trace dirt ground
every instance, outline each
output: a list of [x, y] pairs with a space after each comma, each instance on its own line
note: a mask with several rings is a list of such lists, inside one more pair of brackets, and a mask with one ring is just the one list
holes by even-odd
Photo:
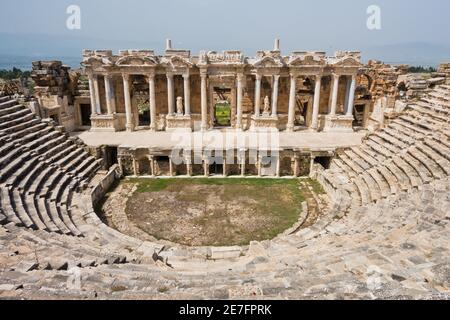
[[137, 184], [136, 190], [128, 200], [126, 206], [126, 215], [133, 224], [142, 230], [158, 239], [162, 239], [190, 246], [200, 246], [209, 245], [213, 246], [246, 245], [253, 240], [260, 241], [273, 238], [294, 225], [297, 221], [301, 212], [301, 203], [303, 199], [298, 186], [298, 181], [293, 180], [245, 179], [172, 179], [165, 180], [144, 179], [122, 181], [122, 183]]

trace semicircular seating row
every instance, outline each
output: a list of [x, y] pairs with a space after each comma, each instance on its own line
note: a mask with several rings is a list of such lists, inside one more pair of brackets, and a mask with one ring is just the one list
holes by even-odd
[[[90, 255], [95, 255], [107, 246], [111, 246], [111, 252], [121, 254], [128, 251], [122, 249], [128, 246], [139, 247], [142, 242], [120, 234], [97, 221], [91, 221], [82, 216], [76, 203], [81, 199], [81, 191], [86, 187], [89, 180], [98, 170], [100, 164], [83, 149], [83, 145], [68, 136], [52, 124], [35, 117], [29, 109], [10, 98], [0, 96], [0, 223], [11, 223], [37, 230], [34, 234], [55, 233], [55, 241], [64, 242], [67, 247], [81, 247], [92, 248]], [[449, 176], [450, 168], [449, 116], [450, 112], [450, 86], [439, 86], [420, 100], [409, 105], [403, 113], [383, 129], [367, 137], [361, 146], [345, 150], [334, 159], [329, 170], [319, 170], [318, 179], [341, 212], [372, 203], [389, 196]], [[50, 241], [51, 236], [42, 236], [43, 240]], [[79, 239], [72, 236], [86, 236]]]
[[318, 179], [343, 213], [352, 208], [372, 203], [391, 195], [427, 184], [434, 180], [442, 179], [450, 175], [450, 86], [444, 85], [437, 87], [418, 100], [409, 102], [407, 106], [400, 116], [391, 121], [386, 127], [366, 137], [361, 146], [343, 150], [332, 162], [329, 170], [324, 170], [319, 166]]
[[69, 235], [78, 236], [82, 235], [71, 212], [72, 199], [75, 193], [84, 189], [93, 175], [97, 172], [100, 166], [100, 161], [89, 155], [76, 138], [71, 138], [58, 127], [35, 116], [29, 108], [8, 97], [0, 97], [0, 221], [12, 222], [18, 225], [37, 230], [44, 230]]
[[[86, 187], [89, 180], [96, 172], [100, 165], [100, 160], [96, 160], [85, 151], [81, 145], [50, 123], [38, 119], [30, 110], [13, 99], [6, 97], [0, 97], [0, 201], [1, 205], [0, 220], [6, 220], [30, 228], [78, 236], [82, 235], [71, 213], [72, 198], [76, 192]], [[450, 175], [450, 134], [449, 125], [450, 103], [450, 86], [443, 85], [430, 92], [418, 101], [408, 105], [405, 111], [383, 129], [368, 136], [361, 146], [345, 150], [334, 159], [329, 170], [321, 171], [318, 178], [332, 198], [345, 209], [370, 203], [389, 196]]]

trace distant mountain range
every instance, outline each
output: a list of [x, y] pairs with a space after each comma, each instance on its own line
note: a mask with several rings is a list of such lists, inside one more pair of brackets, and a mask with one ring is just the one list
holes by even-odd
[[64, 63], [74, 68], [80, 67], [82, 50], [91, 48], [96, 49], [110, 49], [115, 50], [126, 49], [159, 47], [161, 43], [146, 43], [131, 41], [120, 41], [97, 39], [78, 36], [69, 36], [30, 34], [22, 34], [16, 35], [12, 34], [0, 33], [0, 69], [16, 67], [24, 69], [31, 69], [31, 62], [37, 60], [60, 60]]
[[[0, 69], [9, 69], [13, 67], [24, 69], [31, 69], [31, 61], [40, 60], [60, 60], [73, 68], [80, 68], [81, 56], [83, 48], [102, 49], [107, 48], [115, 51], [126, 48], [158, 48], [162, 51], [163, 43], [157, 42], [139, 42], [127, 40], [96, 39], [77, 36], [70, 36], [21, 34], [17, 35], [0, 33]], [[381, 60], [393, 64], [403, 64], [429, 66], [436, 66], [440, 63], [450, 61], [450, 45], [444, 45], [421, 42], [414, 42], [410, 43], [403, 43], [383, 45], [359, 46], [356, 44], [354, 47], [362, 51], [362, 55], [365, 62], [370, 59]], [[251, 56], [258, 48], [254, 48], [254, 52], [245, 52]], [[192, 48], [194, 54], [199, 48]]]

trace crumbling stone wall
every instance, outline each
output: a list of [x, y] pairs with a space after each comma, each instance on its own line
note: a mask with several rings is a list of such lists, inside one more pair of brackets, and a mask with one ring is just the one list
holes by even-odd
[[370, 60], [366, 66], [367, 74], [372, 78], [372, 84], [370, 90], [373, 100], [375, 101], [381, 98], [387, 98], [387, 102], [386, 108], [393, 108], [395, 105], [395, 101], [398, 97], [399, 93], [397, 89], [398, 76], [407, 74], [408, 66], [403, 65], [395, 67], [384, 63], [385, 62]]
[[70, 74], [70, 67], [63, 65], [61, 61], [34, 61], [32, 65], [31, 77], [35, 83], [34, 95], [38, 102], [38, 106], [35, 111], [43, 118], [51, 118], [59, 124], [65, 127], [67, 131], [73, 131], [75, 123], [74, 110], [73, 104], [74, 98], [74, 93], [76, 89], [78, 74]]
[[61, 97], [65, 95], [69, 95], [69, 86], [70, 80], [69, 73], [70, 67], [63, 65], [61, 61], [36, 61], [32, 63], [32, 71], [31, 76], [34, 81], [36, 85], [35, 89], [35, 93], [37, 96], [42, 95], [48, 95], [52, 96], [55, 95]]
[[437, 72], [436, 75], [437, 76], [443, 77], [445, 78], [445, 82], [446, 84], [450, 84], [450, 63], [442, 63], [439, 67]]

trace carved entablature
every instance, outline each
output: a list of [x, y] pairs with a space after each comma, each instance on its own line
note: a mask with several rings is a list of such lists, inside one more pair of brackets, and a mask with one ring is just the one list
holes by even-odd
[[155, 54], [153, 50], [120, 50], [119, 53], [119, 57], [128, 56], [140, 57], [151, 56], [155, 56]]
[[326, 57], [325, 52], [317, 52], [297, 51], [288, 56], [282, 56], [279, 50], [267, 51], [258, 51], [255, 57], [247, 58], [241, 51], [233, 50], [224, 51], [220, 53], [215, 51], [201, 51], [198, 57], [192, 56], [189, 50], [176, 50], [171, 48], [166, 50], [164, 55], [158, 57], [153, 50], [121, 50], [118, 55], [113, 55], [111, 50], [84, 50], [82, 64], [88, 72], [101, 73], [107, 73], [112, 71], [130, 73], [147, 73], [154, 69], [160, 72], [164, 69], [168, 72], [179, 73], [187, 73], [192, 69], [196, 67], [211, 73], [224, 72], [233, 73], [238, 69], [242, 71], [247, 67], [253, 72], [272, 74], [278, 74], [287, 68], [294, 74], [304, 74], [309, 75], [328, 74], [332, 72], [343, 75], [357, 75], [362, 67], [361, 60], [361, 53], [353, 51], [339, 51], [332, 57]]
[[257, 54], [256, 58], [252, 63], [253, 66], [259, 69], [260, 68], [277, 68], [277, 69], [281, 68], [285, 66], [283, 59], [279, 51], [259, 51]]
[[245, 61], [244, 56], [241, 51], [223, 51], [222, 53], [218, 53], [214, 51], [208, 51], [210, 52], [202, 51], [200, 53], [198, 65], [202, 65], [214, 64], [233, 65], [242, 65]]
[[83, 60], [81, 64], [86, 67], [96, 68], [101, 67], [109, 67], [114, 65], [113, 59], [112, 52], [111, 50], [84, 50], [83, 53]]
[[129, 66], [152, 66], [154, 67], [158, 65], [158, 57], [150, 55], [145, 56], [137, 55], [129, 55], [127, 56], [123, 56], [118, 59], [115, 64], [120, 67]]
[[357, 60], [357, 61], [361, 61], [361, 52], [357, 51], [337, 51], [335, 54], [335, 56], [338, 60], [339, 59], [347, 57], [351, 57]]
[[345, 51], [336, 52], [335, 56], [328, 59], [328, 63], [333, 69], [335, 73], [342, 74], [357, 74], [363, 66], [360, 61], [361, 60], [361, 56], [360, 52]]
[[191, 55], [190, 51], [188, 50], [181, 50], [169, 49], [165, 51], [165, 55], [166, 57], [173, 56], [177, 56], [182, 57], [186, 59], [189, 59]]
[[323, 52], [293, 52], [289, 57], [289, 65], [300, 65], [298, 64], [305, 65], [320, 65], [324, 63], [325, 59], [325, 53]]
[[288, 58], [288, 66], [295, 71], [308, 74], [316, 74], [321, 73], [326, 64], [325, 53], [319, 52], [295, 52]]
[[194, 65], [190, 60], [189, 58], [182, 56], [176, 55], [173, 55], [169, 56], [165, 56], [161, 58], [160, 63], [161, 65], [171, 71], [177, 72], [178, 71], [183, 71], [188, 70], [194, 66]]

